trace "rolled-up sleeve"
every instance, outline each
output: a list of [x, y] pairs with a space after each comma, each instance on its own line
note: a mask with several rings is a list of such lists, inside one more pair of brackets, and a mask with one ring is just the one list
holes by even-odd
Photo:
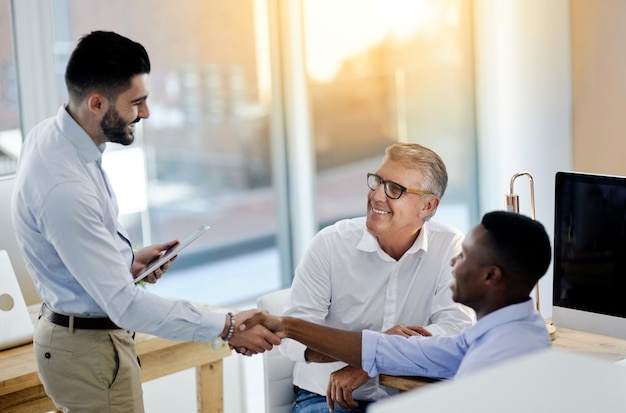
[[399, 336], [364, 330], [362, 334], [362, 367], [371, 378], [379, 374], [407, 375], [424, 376], [440, 378], [453, 378], [462, 360], [467, 348], [462, 337], [453, 337], [437, 336], [429, 337], [415, 336], [407, 338]]
[[364, 330], [362, 333], [362, 369], [366, 371], [370, 377], [374, 377], [378, 375], [378, 372], [376, 364], [376, 344], [378, 336], [382, 333], [380, 333], [368, 330]]

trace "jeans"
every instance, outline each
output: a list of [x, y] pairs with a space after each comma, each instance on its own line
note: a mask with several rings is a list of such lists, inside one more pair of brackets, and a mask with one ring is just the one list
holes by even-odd
[[[296, 387], [294, 390], [296, 394], [296, 399], [293, 406], [293, 413], [328, 413], [329, 411], [326, 401], [326, 397]], [[348, 410], [341, 408], [336, 403], [334, 413], [365, 413], [367, 405], [374, 403], [370, 401], [357, 401], [360, 405], [356, 408]]]

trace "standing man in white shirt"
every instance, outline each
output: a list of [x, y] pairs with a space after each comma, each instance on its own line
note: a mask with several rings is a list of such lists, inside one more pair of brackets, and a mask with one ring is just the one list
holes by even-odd
[[[367, 174], [367, 217], [343, 220], [321, 230], [314, 238], [296, 270], [290, 302], [283, 315], [302, 319], [325, 326], [354, 331], [368, 329], [407, 336], [418, 335], [454, 335], [473, 324], [475, 317], [472, 310], [453, 301], [449, 287], [452, 280], [450, 261], [460, 252], [463, 235], [456, 229], [431, 219], [435, 213], [446, 188], [448, 179], [445, 164], [435, 152], [418, 144], [396, 143], [387, 148], [382, 164], [376, 172]], [[328, 412], [328, 403], [337, 402], [334, 412], [363, 411], [368, 403], [394, 394], [394, 390], [379, 385], [376, 378], [369, 378], [365, 370], [349, 366], [292, 340], [284, 340], [280, 351], [296, 362], [293, 375], [295, 396], [294, 413]], [[342, 406], [351, 406], [353, 410], [344, 410]]]
[[[148, 105], [150, 62], [146, 51], [142, 45], [113, 32], [96, 31], [83, 37], [70, 57], [65, 76], [70, 102], [58, 109], [57, 115], [41, 122], [26, 136], [19, 162], [12, 202], [12, 217], [17, 239], [43, 305], [34, 336], [34, 351], [39, 376], [47, 393], [59, 409], [65, 412], [100, 413], [143, 412], [140, 367], [133, 340], [133, 331], [144, 332], [174, 340], [207, 342], [219, 337], [250, 353], [263, 352], [281, 341], [265, 328], [245, 334], [237, 328], [254, 310], [234, 314], [204, 311], [185, 301], [159, 297], [136, 285], [133, 278], [142, 273], [150, 262], [179, 241], [150, 246], [134, 251], [126, 232], [118, 220], [118, 207], [115, 195], [101, 166], [101, 157], [108, 141], [129, 146], [133, 141], [136, 122], [149, 117]], [[154, 283], [169, 266], [169, 261], [145, 279]]]

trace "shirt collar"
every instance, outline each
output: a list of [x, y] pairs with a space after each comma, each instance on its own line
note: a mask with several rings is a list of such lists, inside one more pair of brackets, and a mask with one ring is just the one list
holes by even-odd
[[72, 117], [69, 113], [66, 106], [62, 105], [59, 109], [56, 119], [59, 128], [63, 136], [75, 147], [80, 158], [86, 163], [94, 162], [101, 158], [107, 144], [96, 146], [92, 139], [87, 133]]
[[[383, 252], [375, 235], [372, 234], [365, 225], [361, 239], [357, 245], [357, 249], [367, 252]], [[428, 222], [425, 222], [414, 243], [405, 254], [413, 254], [422, 251], [427, 252], [428, 246], [428, 239], [427, 230]]]
[[481, 336], [489, 330], [499, 325], [528, 318], [536, 312], [533, 300], [529, 298], [528, 300], [517, 304], [513, 304], [499, 309], [483, 317], [471, 328], [464, 330], [463, 334], [466, 338], [468, 343], [474, 342]]

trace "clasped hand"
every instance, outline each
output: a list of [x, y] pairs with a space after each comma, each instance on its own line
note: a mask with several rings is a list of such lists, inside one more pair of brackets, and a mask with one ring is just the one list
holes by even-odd
[[[235, 315], [235, 326], [233, 335], [228, 342], [229, 347], [241, 354], [249, 356], [260, 353], [272, 349], [274, 345], [279, 345], [281, 341], [281, 337], [274, 333], [260, 322], [264, 313], [256, 309], [241, 311]], [[152, 261], [160, 257], [163, 252], [179, 243], [178, 239], [167, 243], [152, 245], [141, 249], [135, 252], [135, 258], [131, 270], [133, 277], [139, 276], [147, 267]], [[171, 262], [175, 260], [178, 256], [175, 256], [144, 279], [146, 282], [155, 283], [168, 269]], [[254, 315], [260, 315], [256, 319]]]
[[243, 355], [249, 356], [260, 353], [272, 349], [274, 345], [280, 345], [282, 337], [274, 332], [265, 323], [261, 322], [266, 317], [271, 317], [266, 312], [255, 309], [241, 311], [235, 315], [235, 328], [233, 336], [228, 342], [230, 348]]

